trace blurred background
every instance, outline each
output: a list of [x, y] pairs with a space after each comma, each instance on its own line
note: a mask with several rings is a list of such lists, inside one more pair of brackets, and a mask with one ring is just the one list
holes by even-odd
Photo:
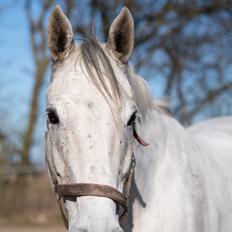
[[136, 71], [148, 81], [153, 96], [158, 99], [163, 99], [168, 102], [175, 117], [185, 126], [207, 118], [223, 115], [231, 115], [232, 111], [232, 0], [113, 0], [109, 1], [101, 0], [1, 0], [0, 5], [0, 137], [0, 231], [65, 231], [56, 203], [56, 199], [51, 192], [47, 178], [44, 160], [44, 140], [46, 91], [50, 77], [50, 59], [47, 44], [47, 27], [49, 14], [56, 4], [60, 4], [72, 23], [77, 40], [84, 37], [85, 28], [90, 23], [94, 23], [99, 41], [106, 41], [110, 25], [123, 6], [127, 6], [132, 12], [135, 22], [135, 47], [131, 61]]

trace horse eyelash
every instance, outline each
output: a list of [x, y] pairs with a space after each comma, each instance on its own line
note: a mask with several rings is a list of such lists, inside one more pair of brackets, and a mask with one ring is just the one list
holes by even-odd
[[135, 121], [137, 114], [138, 111], [137, 110], [135, 111], [134, 112], [131, 116], [128, 122], [127, 121], [127, 126], [132, 126]]

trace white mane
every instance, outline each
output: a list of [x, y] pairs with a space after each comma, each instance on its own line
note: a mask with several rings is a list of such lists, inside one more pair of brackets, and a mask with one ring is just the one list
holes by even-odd
[[[86, 76], [91, 78], [91, 80], [103, 95], [107, 95], [113, 98], [117, 101], [120, 97], [124, 91], [124, 88], [119, 81], [115, 74], [108, 52], [106, 53], [100, 44], [97, 40], [92, 31], [81, 45], [81, 51], [83, 63], [87, 72]], [[148, 110], [155, 108], [160, 111], [169, 114], [170, 111], [167, 104], [162, 101], [155, 101], [151, 96], [149, 88], [146, 82], [143, 78], [136, 74], [132, 71], [126, 63], [121, 68], [131, 86], [134, 100], [141, 114], [145, 115]], [[107, 47], [105, 51], [108, 51]], [[104, 92], [101, 92], [103, 88]]]

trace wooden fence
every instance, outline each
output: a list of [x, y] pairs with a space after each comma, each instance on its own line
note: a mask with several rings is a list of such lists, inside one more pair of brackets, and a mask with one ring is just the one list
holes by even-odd
[[48, 180], [47, 174], [44, 167], [36, 166], [17, 166], [13, 167], [5, 166], [0, 166], [0, 223], [4, 218], [4, 222], [9, 219], [10, 221], [15, 220], [25, 220], [32, 223], [48, 223], [54, 221], [60, 221], [60, 215], [55, 196], [53, 194], [50, 188], [50, 184]]

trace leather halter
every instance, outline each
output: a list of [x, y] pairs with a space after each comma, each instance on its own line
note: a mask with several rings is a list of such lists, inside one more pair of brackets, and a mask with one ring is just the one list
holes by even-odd
[[123, 211], [119, 217], [119, 222], [122, 223], [123, 221], [127, 216], [128, 212], [129, 198], [131, 186], [132, 178], [134, 170], [135, 164], [135, 159], [133, 155], [128, 177], [124, 183], [123, 189], [123, 193], [119, 192], [117, 189], [110, 186], [90, 183], [84, 183], [62, 184], [58, 185], [60, 184], [55, 185], [55, 192], [57, 195], [57, 199], [62, 215], [64, 223], [67, 229], [68, 229], [68, 215], [64, 205], [64, 198], [67, 197], [73, 197], [92, 196], [103, 197], [108, 198], [112, 200], [118, 205], [122, 206], [123, 210]]

